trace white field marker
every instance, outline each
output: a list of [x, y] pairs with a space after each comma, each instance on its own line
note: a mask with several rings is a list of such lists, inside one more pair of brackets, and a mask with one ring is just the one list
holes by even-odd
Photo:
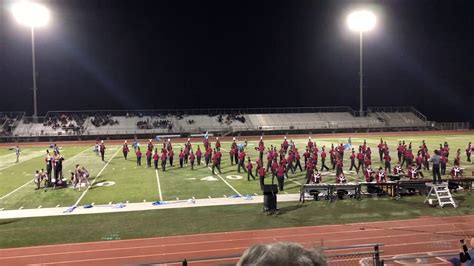
[[60, 204], [59, 204], [55, 206], [57, 207], [56, 208], [60, 207]]
[[129, 201], [127, 199], [126, 204], [129, 204]]
[[78, 200], [77, 200], [73, 206], [77, 207], [79, 203], [91, 187], [93, 186], [97, 179], [105, 169], [112, 160], [121, 149], [119, 148], [117, 148], [117, 150], [113, 155], [107, 162], [102, 169], [101, 169], [92, 182], [81, 195]]
[[146, 203], [147, 202], [144, 198], [143, 202]]
[[42, 208], [42, 205], [40, 205], [39, 204], [38, 209]]
[[[230, 187], [233, 191], [237, 193], [237, 195], [242, 196], [242, 194], [241, 194], [231, 185], [224, 179], [218, 174], [216, 174], [222, 181]], [[211, 170], [212, 172], [212, 168], [211, 167], [207, 167]]]
[[25, 207], [22, 206], [18, 209], [21, 210]]
[[213, 197], [209, 196], [207, 197], [210, 199]]
[[163, 201], [162, 192], [161, 188], [159, 175], [158, 170], [155, 170], [157, 183], [159, 195], [160, 201]]
[[112, 202], [109, 202], [109, 205], [112, 205]]

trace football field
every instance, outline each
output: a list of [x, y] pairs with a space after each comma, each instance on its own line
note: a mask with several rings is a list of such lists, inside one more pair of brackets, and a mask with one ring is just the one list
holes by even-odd
[[[84, 165], [90, 171], [90, 180], [94, 184], [88, 189], [84, 187], [79, 190], [70, 188], [43, 190], [35, 190], [36, 185], [33, 181], [34, 171], [45, 167], [44, 156], [49, 144], [45, 143], [29, 144], [23, 148], [19, 163], [15, 163], [16, 157], [14, 151], [4, 147], [0, 151], [0, 208], [4, 210], [55, 207], [68, 207], [74, 205], [144, 202], [196, 198], [217, 198], [261, 194], [258, 177], [254, 180], [248, 181], [246, 172], [238, 173], [236, 165], [230, 165], [229, 150], [231, 142], [222, 140], [222, 173], [213, 175], [211, 169], [202, 163], [192, 171], [189, 164], [179, 169], [178, 153], [183, 144], [174, 139], [173, 144], [175, 155], [173, 168], [167, 164], [166, 171], [146, 167], [146, 158], [142, 158], [142, 166], [136, 166], [136, 158], [132, 147], [127, 161], [123, 158], [119, 142], [109, 143], [105, 142], [107, 149], [104, 163], [93, 151], [92, 143], [59, 145], [65, 158], [63, 169], [64, 177], [68, 179], [76, 164]], [[331, 144], [346, 143], [351, 135], [353, 147], [357, 148], [365, 139], [372, 150], [372, 161], [374, 170], [383, 165], [379, 160], [377, 146], [382, 136], [389, 146], [392, 159], [392, 169], [397, 160], [396, 148], [399, 140], [404, 140], [412, 143], [415, 155], [422, 140], [426, 141], [430, 154], [446, 140], [450, 146], [448, 173], [457, 150], [461, 148], [461, 165], [466, 176], [471, 176], [474, 166], [466, 161], [465, 150], [469, 141], [474, 141], [474, 135], [468, 134], [425, 135], [421, 132], [410, 135], [397, 136], [392, 133], [367, 136], [362, 137], [356, 134], [311, 136], [320, 149], [325, 144], [327, 152]], [[285, 179], [285, 193], [299, 193], [299, 186], [305, 182], [305, 173], [298, 170], [294, 174], [289, 172], [289, 179]], [[348, 172], [350, 164], [347, 150], [344, 157], [344, 171], [349, 181], [363, 181], [362, 173]], [[248, 141], [246, 152], [254, 163], [259, 155], [255, 148], [259, 141]], [[308, 138], [294, 138], [290, 135], [287, 140], [293, 140], [302, 157]], [[272, 145], [279, 147], [283, 139], [280, 137], [264, 136], [265, 147]], [[334, 170], [323, 172], [323, 181], [330, 183], [335, 181]], [[193, 149], [200, 145], [202, 150], [202, 138], [192, 138]], [[265, 184], [271, 183], [271, 174], [267, 174]], [[243, 143], [246, 137], [237, 137], [238, 143]], [[161, 148], [163, 144], [155, 142], [155, 147]], [[425, 177], [431, 178], [431, 173], [425, 171]], [[215, 137], [210, 140], [214, 147]], [[142, 147], [146, 147], [146, 142], [141, 142]], [[329, 167], [329, 156], [325, 161]], [[300, 162], [304, 164], [303, 156]], [[266, 154], [264, 160], [266, 166]]]

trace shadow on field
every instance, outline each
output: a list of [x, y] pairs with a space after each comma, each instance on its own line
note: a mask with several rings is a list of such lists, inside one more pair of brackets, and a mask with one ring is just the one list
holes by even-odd
[[0, 221], [0, 226], [14, 223], [15, 222], [20, 221], [17, 219], [13, 220], [4, 220]]
[[288, 206], [284, 207], [279, 209], [278, 211], [280, 214], [284, 214], [288, 213], [292, 211], [298, 210], [298, 209], [307, 207], [309, 205], [297, 204], [296, 205]]

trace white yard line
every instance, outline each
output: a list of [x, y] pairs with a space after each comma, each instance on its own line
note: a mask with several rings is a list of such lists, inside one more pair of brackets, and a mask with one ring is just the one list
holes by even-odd
[[163, 201], [161, 188], [160, 183], [159, 174], [157, 168], [155, 171], [156, 175], [157, 183], [159, 194], [160, 201]]
[[[224, 179], [218, 174], [216, 174], [221, 180], [235, 192], [238, 194], [236, 195], [242, 196], [242, 194], [240, 193], [231, 185]], [[211, 167], [207, 167], [211, 170], [212, 172], [212, 168]]]
[[[9, 193], [1, 197], [0, 200], [2, 200], [7, 197], [13, 194], [17, 191], [26, 186], [30, 183], [34, 181], [32, 178], [31, 180], [30, 180], [21, 186], [17, 188]], [[89, 147], [84, 150], [80, 152], [66, 161], [66, 162], [70, 162], [68, 161], [71, 160], [76, 157], [88, 150], [91, 148]]]
[[78, 200], [77, 200], [73, 206], [76, 207], [88, 191], [94, 184], [97, 179], [105, 169], [112, 160], [121, 149], [118, 147], [116, 152], [113, 155], [107, 162], [105, 166], [101, 169], [94, 179], [86, 189], [81, 195]]
[[20, 157], [20, 161], [18, 163], [14, 163], [10, 165], [6, 166], [2, 168], [0, 168], [0, 171], [3, 170], [7, 169], [11, 167], [19, 165], [23, 163], [39, 157], [42, 157], [40, 156], [44, 153], [40, 153], [38, 156], [34, 156], [30, 158], [25, 160], [21, 159], [21, 154]]

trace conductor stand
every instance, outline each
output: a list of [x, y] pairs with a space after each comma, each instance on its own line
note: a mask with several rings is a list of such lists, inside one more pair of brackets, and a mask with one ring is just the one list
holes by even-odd
[[425, 197], [424, 203], [429, 203], [430, 205], [436, 202], [438, 203], [439, 207], [443, 207], [446, 205], [451, 205], [455, 208], [457, 208], [457, 204], [455, 203], [449, 190], [448, 183], [435, 184], [433, 183], [427, 183], [426, 186], [431, 188], [430, 189], [426, 198]]
[[273, 214], [278, 211], [277, 206], [277, 198], [276, 194], [278, 193], [278, 186], [275, 184], [271, 185], [264, 185], [263, 188], [264, 201], [263, 204], [263, 212], [267, 214]]

